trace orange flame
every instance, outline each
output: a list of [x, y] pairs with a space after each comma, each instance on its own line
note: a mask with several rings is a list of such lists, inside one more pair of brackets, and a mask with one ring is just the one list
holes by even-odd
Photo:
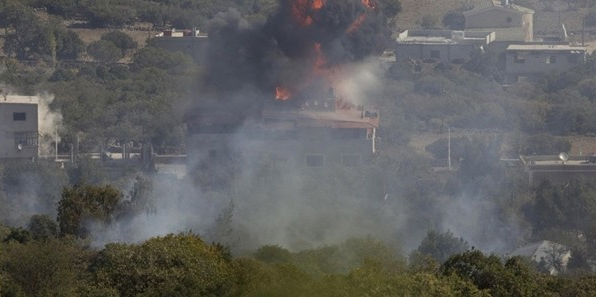
[[276, 86], [276, 100], [280, 100], [284, 101], [290, 99], [291, 95], [291, 92], [286, 88], [278, 86], [277, 88]]
[[312, 9], [315, 10], [321, 10], [324, 5], [325, 1], [323, 0], [313, 0], [311, 6]]
[[325, 65], [326, 65], [326, 61], [323, 53], [321, 49], [321, 44], [319, 43], [315, 43], [314, 46], [315, 55], [315, 59], [314, 63], [315, 71], [319, 72], [323, 70]]
[[302, 26], [308, 26], [312, 24], [313, 20], [312, 16], [310, 14], [315, 11], [321, 10], [325, 3], [325, 0], [294, 0], [292, 4], [292, 15], [295, 22]]
[[366, 19], [366, 14], [360, 14], [354, 22], [347, 28], [345, 32], [349, 34], [357, 30], [362, 24]]
[[361, 0], [364, 6], [366, 6], [368, 9], [373, 10], [377, 8], [377, 4], [375, 0]]

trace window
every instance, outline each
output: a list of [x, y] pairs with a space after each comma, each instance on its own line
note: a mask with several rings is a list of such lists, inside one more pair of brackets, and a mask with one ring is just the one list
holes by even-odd
[[515, 53], [514, 62], [514, 63], [521, 64], [525, 63], [525, 54], [517, 53]]
[[26, 113], [24, 112], [14, 112], [13, 115], [13, 121], [26, 121]]
[[431, 50], [430, 53], [431, 58], [435, 59], [439, 59], [440, 57], [440, 51], [438, 50]]
[[38, 143], [38, 133], [35, 131], [31, 131], [29, 132], [15, 132], [14, 134], [15, 142], [15, 146], [21, 145], [22, 146], [36, 146]]
[[547, 57], [546, 60], [546, 64], [555, 64], [556, 62], [556, 56], [552, 55], [551, 55]]
[[342, 163], [344, 166], [351, 167], [355, 167], [360, 166], [361, 162], [361, 160], [360, 155], [343, 155], [342, 158]]
[[307, 155], [306, 158], [306, 166], [309, 167], [322, 167], [324, 163], [324, 159], [323, 155]]

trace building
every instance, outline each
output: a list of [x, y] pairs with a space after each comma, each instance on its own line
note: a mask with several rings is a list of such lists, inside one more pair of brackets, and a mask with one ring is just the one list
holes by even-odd
[[37, 97], [29, 96], [22, 96], [2, 95], [0, 98], [0, 159], [29, 159], [38, 157], [38, 140], [39, 136], [38, 119], [38, 101]]
[[571, 257], [571, 252], [568, 247], [551, 241], [544, 240], [542, 241], [526, 245], [517, 249], [510, 254], [511, 257], [515, 256], [519, 256], [527, 258], [537, 264], [551, 275], [557, 275], [562, 272], [564, 272]]
[[554, 72], [562, 72], [586, 62], [586, 47], [580, 46], [563, 45], [541, 44], [512, 44], [507, 47], [506, 51], [505, 72], [508, 77], [508, 81], [516, 81], [519, 76], [531, 77]]
[[237, 109], [210, 109], [196, 110], [186, 120], [188, 128], [187, 145], [187, 157], [192, 167], [201, 166], [208, 163], [222, 163], [239, 156], [245, 161], [267, 159], [275, 162], [279, 162], [300, 168], [309, 168], [342, 166], [355, 167], [368, 160], [375, 152], [375, 137], [379, 122], [379, 113], [341, 104], [333, 99], [304, 101], [300, 107], [288, 106], [287, 101], [275, 102], [255, 113]]
[[452, 62], [463, 62], [468, 60], [477, 50], [482, 50], [495, 39], [494, 33], [488, 32], [480, 32], [470, 33], [462, 31], [440, 30], [407, 30], [399, 34], [396, 40], [395, 49], [396, 62], [415, 61]]
[[463, 12], [465, 20], [465, 31], [470, 33], [475, 32], [495, 32], [495, 42], [498, 43], [502, 42], [506, 43], [517, 42], [531, 42], [534, 40], [533, 23], [533, 17], [534, 11], [530, 9], [511, 3], [510, 0], [497, 1], [486, 0], [481, 2], [477, 2], [472, 10]]
[[596, 156], [570, 156], [564, 162], [561, 156], [553, 155], [544, 155], [540, 156], [520, 156], [520, 159], [528, 176], [529, 185], [537, 185], [541, 182], [547, 180], [553, 183], [566, 183], [572, 179], [592, 179], [596, 177]]
[[189, 30], [180, 30], [173, 29], [169, 30], [166, 30], [153, 37], [148, 43], [152, 45], [173, 52], [181, 52], [192, 57], [197, 64], [202, 64], [206, 56], [208, 37], [206, 34], [201, 34], [199, 30], [195, 29]]

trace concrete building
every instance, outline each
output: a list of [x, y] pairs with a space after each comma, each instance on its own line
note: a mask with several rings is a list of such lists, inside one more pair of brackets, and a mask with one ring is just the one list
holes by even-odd
[[192, 57], [197, 64], [202, 64], [205, 58], [207, 49], [208, 37], [206, 34], [201, 34], [199, 30], [195, 29], [189, 30], [180, 30], [173, 29], [169, 30], [166, 30], [153, 37], [148, 43], [150, 44], [163, 49], [174, 52], [181, 52]]
[[245, 161], [266, 159], [301, 168], [309, 168], [342, 166], [355, 167], [368, 160], [375, 152], [375, 139], [379, 121], [378, 113], [344, 105], [332, 99], [325, 100], [307, 100], [299, 107], [287, 107], [287, 102], [276, 102], [266, 107], [255, 115], [232, 109], [207, 109], [195, 111], [187, 120], [188, 131], [187, 140], [187, 158], [193, 167], [209, 163], [220, 163], [239, 157]]
[[415, 61], [452, 62], [463, 62], [468, 60], [475, 51], [482, 50], [495, 39], [495, 34], [490, 32], [480, 32], [470, 33], [462, 31], [440, 30], [407, 30], [399, 34], [396, 40], [395, 49], [396, 62]]
[[528, 176], [528, 181], [530, 186], [537, 185], [543, 181], [547, 180], [553, 183], [566, 183], [572, 179], [591, 179], [596, 178], [596, 156], [571, 156], [564, 162], [558, 155], [543, 155], [541, 156], [519, 156], [524, 168]]
[[508, 0], [498, 1], [485, 0], [487, 1], [477, 2], [472, 10], [463, 12], [465, 19], [465, 32], [495, 32], [495, 43], [504, 42], [508, 43], [513, 42], [530, 42], [534, 40], [533, 23], [533, 10], [514, 4]]
[[26, 158], [29, 159], [38, 157], [38, 140], [39, 136], [38, 119], [38, 101], [37, 97], [27, 96], [20, 96], [2, 95], [0, 98], [0, 159], [14, 159], [18, 158], [22, 159]]
[[508, 81], [516, 81], [519, 76], [531, 77], [554, 72], [562, 72], [586, 62], [586, 47], [566, 45], [538, 44], [512, 44], [507, 47], [506, 51], [505, 72], [508, 77]]

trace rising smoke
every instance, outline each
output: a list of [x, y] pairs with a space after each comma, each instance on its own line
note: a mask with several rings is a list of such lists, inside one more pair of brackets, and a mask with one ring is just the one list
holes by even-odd
[[207, 60], [207, 84], [216, 88], [223, 94], [234, 93], [247, 87], [254, 88], [260, 91], [262, 95], [257, 98], [246, 98], [260, 102], [270, 100], [274, 93], [276, 86], [284, 86], [295, 92], [305, 92], [317, 87], [314, 82], [327, 81], [327, 89], [336, 75], [343, 71], [343, 66], [364, 60], [372, 54], [384, 50], [389, 37], [389, 31], [385, 25], [385, 21], [378, 9], [368, 1], [352, 0], [328, 0], [324, 1], [296, 0], [294, 1], [280, 1], [278, 10], [263, 24], [251, 24], [244, 20], [237, 11], [232, 10], [218, 14], [208, 23], [209, 41], [209, 51]]
[[[408, 249], [414, 249], [428, 228], [451, 229], [459, 236], [472, 236], [472, 245], [502, 248], [508, 245], [492, 235], [516, 231], [502, 227], [507, 225], [497, 221], [489, 225], [477, 224], [484, 219], [492, 219], [492, 206], [464, 195], [443, 205], [429, 205], [423, 214], [410, 197], [414, 194], [396, 191], [389, 194], [381, 184], [368, 184], [370, 169], [366, 167], [358, 169], [332, 168], [316, 173], [308, 172], [287, 164], [277, 164], [262, 160], [258, 163], [241, 160], [226, 191], [214, 194], [198, 187], [192, 178], [173, 180], [159, 175], [155, 177], [149, 199], [155, 201], [151, 210], [120, 218], [108, 225], [92, 222], [88, 225], [95, 246], [100, 247], [109, 242], [139, 242], [154, 236], [175, 232], [194, 232], [204, 235], [206, 240], [223, 242], [231, 245], [237, 251], [251, 250], [265, 244], [278, 244], [294, 251], [339, 242], [349, 237], [371, 235], [388, 242], [399, 241]], [[197, 97], [197, 107], [215, 102], [231, 110], [259, 110], [263, 104], [275, 100], [275, 88], [281, 85], [296, 93], [310, 94], [311, 90], [326, 89], [330, 83], [340, 97], [356, 105], [371, 104], [369, 98], [379, 96], [381, 71], [376, 60], [368, 57], [385, 49], [389, 34], [381, 14], [371, 1], [349, 0], [296, 0], [280, 1], [279, 10], [263, 24], [249, 23], [235, 10], [217, 14], [208, 24], [209, 44], [206, 75], [203, 84], [210, 90], [200, 90], [211, 97]], [[213, 224], [228, 205], [233, 202], [231, 233], [225, 238], [213, 233]], [[51, 135], [60, 124], [61, 117], [57, 114], [45, 113], [40, 104], [40, 129]], [[230, 141], [234, 150], [243, 151], [249, 143], [244, 135], [240, 133]], [[130, 181], [123, 187], [123, 192], [129, 192], [134, 181]], [[187, 164], [200, 164], [205, 160], [189, 160]], [[43, 102], [51, 102], [52, 96], [45, 96]], [[394, 184], [407, 181], [391, 180]]]

